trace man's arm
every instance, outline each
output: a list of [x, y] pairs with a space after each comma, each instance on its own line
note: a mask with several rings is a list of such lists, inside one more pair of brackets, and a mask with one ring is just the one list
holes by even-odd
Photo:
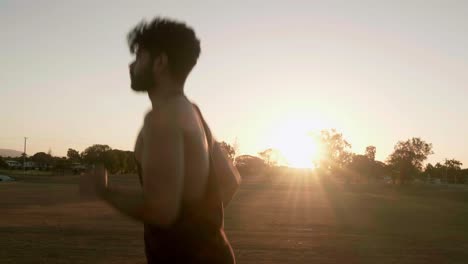
[[143, 192], [130, 191], [126, 191], [109, 188], [100, 188], [99, 196], [123, 214], [142, 222], [150, 223], [162, 226], [169, 226], [177, 219], [180, 207], [180, 203], [182, 195], [184, 168], [184, 157], [183, 136], [182, 129], [173, 124], [162, 124], [149, 118], [145, 121], [144, 134], [144, 142], [142, 164]]
[[161, 211], [154, 210], [151, 208], [145, 207], [145, 202], [143, 194], [141, 190], [121, 190], [109, 187], [107, 183], [107, 172], [103, 165], [98, 165], [93, 174], [94, 183], [96, 187], [96, 192], [97, 196], [119, 211], [121, 213], [137, 221], [149, 223], [154, 222], [155, 214]]
[[148, 222], [149, 220], [145, 213], [145, 208], [143, 207], [144, 201], [141, 191], [124, 191], [113, 188], [108, 188], [108, 187], [99, 191], [99, 197], [116, 209], [121, 213], [135, 220], [142, 222]]
[[149, 215], [151, 221], [161, 225], [170, 225], [177, 219], [180, 209], [181, 204], [185, 170], [184, 165], [184, 143], [183, 130], [176, 123], [177, 118], [171, 113], [165, 113], [165, 117], [153, 118], [151, 115], [146, 121], [143, 136], [143, 142], [144, 140], [142, 163], [143, 193], [146, 211]]

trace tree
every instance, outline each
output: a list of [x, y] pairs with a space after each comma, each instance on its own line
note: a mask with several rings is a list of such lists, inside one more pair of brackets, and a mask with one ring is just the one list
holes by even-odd
[[38, 152], [31, 157], [31, 160], [37, 163], [40, 167], [44, 168], [48, 168], [53, 165], [54, 161], [52, 156], [43, 152]]
[[423, 140], [419, 138], [413, 138], [406, 141], [398, 141], [394, 148], [394, 152], [388, 157], [387, 162], [392, 168], [393, 172], [393, 176], [394, 182], [398, 179], [401, 185], [405, 183], [413, 176], [417, 174], [422, 171], [423, 162], [427, 159], [428, 155], [433, 154], [432, 148], [432, 144], [428, 143]]
[[435, 176], [435, 172], [436, 168], [430, 163], [429, 162], [426, 166], [422, 175], [424, 178], [424, 180], [431, 181]]
[[[366, 155], [353, 155], [351, 163], [350, 162], [349, 167], [351, 170], [351, 175], [348, 175], [347, 180], [351, 180], [350, 177], [354, 178], [358, 178], [361, 182], [364, 177], [369, 178], [371, 174], [372, 168], [373, 164], [374, 166], [374, 161], [369, 159], [370, 158]], [[358, 177], [353, 177], [356, 176]]]
[[460, 172], [460, 177], [461, 183], [466, 183], [468, 179], [468, 169], [462, 169]]
[[107, 151], [104, 156], [104, 163], [111, 174], [119, 173], [132, 173], [137, 171], [137, 167], [133, 152], [129, 151], [125, 151], [116, 149], [112, 149], [114, 150]]
[[239, 171], [242, 176], [259, 173], [265, 168], [265, 162], [261, 158], [249, 155], [242, 155], [235, 158], [235, 165]]
[[368, 159], [374, 161], [375, 159], [376, 151], [376, 147], [374, 146], [367, 146], [366, 149], [365, 154], [366, 152], [365, 156], [366, 155]]
[[104, 163], [105, 159], [106, 159], [105, 154], [107, 152], [111, 150], [111, 149], [108, 145], [104, 145], [96, 144], [87, 148], [82, 152], [81, 156], [84, 161], [89, 164], [102, 163]]
[[351, 162], [348, 167], [350, 170], [351, 176], [356, 176], [361, 181], [367, 178], [368, 183], [373, 180], [381, 179], [388, 174], [387, 166], [383, 162], [370, 159], [366, 152], [366, 155], [358, 155], [354, 154]]
[[81, 157], [85, 163], [90, 164], [103, 163], [108, 170], [111, 174], [120, 173], [133, 173], [137, 171], [137, 166], [133, 151], [125, 151], [116, 149], [112, 149], [107, 145], [99, 145], [97, 144], [87, 148], [82, 152]]
[[81, 157], [78, 151], [73, 149], [69, 148], [67, 152], [67, 156], [70, 161], [75, 162], [79, 162], [81, 159]]
[[344, 138], [342, 134], [337, 132], [334, 128], [330, 130], [322, 130], [318, 136], [318, 140], [319, 146], [322, 156], [318, 162], [319, 167], [325, 171], [336, 172], [346, 167], [352, 160], [352, 153], [350, 152], [351, 144], [346, 140]]
[[60, 171], [62, 174], [63, 175], [65, 174], [65, 170], [69, 165], [69, 161], [65, 158], [67, 157], [53, 157], [54, 161], [54, 163], [55, 167], [54, 167], [56, 172]]
[[121, 154], [122, 151], [118, 150], [108, 150], [103, 153], [102, 161], [107, 169], [111, 174], [114, 174], [122, 171], [122, 169], [124, 166], [122, 161]]
[[445, 174], [446, 176], [446, 169], [445, 165], [443, 165], [439, 162], [437, 162], [432, 171], [433, 175], [430, 176], [438, 179], [441, 180], [446, 179]]
[[445, 159], [445, 163], [444, 164], [446, 168], [446, 181], [449, 182], [449, 178], [447, 177], [451, 176], [450, 182], [455, 183], [459, 183], [461, 180], [458, 179], [461, 171], [461, 167], [463, 164], [459, 161], [455, 159]]
[[8, 164], [4, 161], [2, 157], [0, 155], [0, 168], [8, 168]]
[[124, 171], [126, 173], [133, 173], [137, 172], [137, 165], [135, 157], [133, 152], [131, 151], [125, 151], [125, 153], [126, 167]]
[[271, 168], [277, 165], [277, 162], [279, 154], [277, 150], [272, 148], [270, 148], [263, 151], [258, 153], [258, 154], [264, 161], [267, 166]]
[[17, 157], [8, 157], [9, 160], [11, 160], [19, 162], [20, 164], [24, 164], [23, 163], [24, 160], [29, 161], [30, 161], [30, 157], [28, 157], [28, 155], [24, 153], [22, 153], [21, 156]]
[[383, 162], [379, 161], [375, 161], [375, 166], [373, 172], [373, 176], [377, 179], [381, 179], [385, 176], [388, 176], [391, 172], [391, 168], [388, 166]]
[[223, 141], [219, 143], [221, 148], [224, 150], [228, 157], [231, 161], [234, 161], [236, 153], [236, 151], [234, 147], [227, 143]]
[[445, 159], [444, 163], [439, 162], [434, 166], [430, 163], [426, 165], [423, 175], [426, 179], [438, 179], [442, 181], [456, 183], [465, 183], [465, 178], [462, 171], [461, 167], [463, 164], [459, 161], [455, 159]]

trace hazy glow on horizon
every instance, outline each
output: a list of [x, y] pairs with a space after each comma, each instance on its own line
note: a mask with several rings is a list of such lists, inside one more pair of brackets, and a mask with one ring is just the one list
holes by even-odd
[[309, 168], [313, 167], [313, 162], [318, 160], [318, 146], [310, 132], [320, 130], [320, 124], [318, 123], [314, 125], [312, 122], [306, 123], [304, 119], [284, 118], [283, 116], [282, 123], [279, 123], [276, 129], [272, 129], [269, 134], [270, 136], [270, 147], [279, 151], [280, 158], [278, 158], [278, 163], [297, 168]]
[[367, 145], [377, 146], [377, 159], [383, 160], [389, 155], [397, 141], [419, 136], [433, 144], [435, 153], [428, 161], [434, 162], [456, 157], [468, 167], [468, 121], [468, 107], [465, 101], [468, 96], [468, 1], [391, 1], [380, 3], [370, 1], [290, 1], [279, 3], [272, 1], [227, 2], [211, 1], [146, 1], [136, 2], [54, 1], [0, 1], [0, 25], [2, 36], [0, 71], [0, 148], [23, 150], [23, 136], [29, 137], [28, 154], [51, 149], [55, 155], [65, 155], [68, 148], [81, 150], [95, 143], [107, 144], [114, 148], [132, 150], [136, 135], [141, 126], [144, 113], [151, 107], [145, 95], [136, 95], [130, 90], [127, 65], [132, 60], [125, 41], [127, 31], [141, 19], [162, 15], [182, 20], [194, 27], [202, 42], [202, 55], [186, 85], [187, 96], [199, 105], [217, 138], [232, 143], [237, 138], [241, 153], [253, 154], [270, 147], [279, 148], [293, 166], [301, 167], [317, 154], [313, 142], [305, 143], [308, 131], [335, 128], [351, 143], [353, 152], [363, 153]]

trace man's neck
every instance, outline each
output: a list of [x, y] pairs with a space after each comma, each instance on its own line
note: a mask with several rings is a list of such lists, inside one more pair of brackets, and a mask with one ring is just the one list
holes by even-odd
[[156, 89], [151, 89], [148, 91], [148, 95], [150, 100], [152, 104], [152, 108], [155, 109], [162, 106], [170, 99], [179, 96], [184, 96], [184, 92], [183, 91], [184, 86], [185, 85], [172, 82], [168, 82], [164, 83], [161, 83], [160, 87]]

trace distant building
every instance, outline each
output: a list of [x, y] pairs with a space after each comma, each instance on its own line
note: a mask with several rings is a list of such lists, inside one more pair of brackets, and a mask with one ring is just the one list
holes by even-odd
[[71, 169], [74, 174], [78, 174], [86, 171], [87, 167], [87, 166], [84, 165], [79, 163], [72, 163]]
[[53, 167], [49, 164], [42, 162], [27, 161], [26, 164], [26, 169], [46, 170], [51, 168]]
[[5, 161], [9, 168], [21, 168], [22, 166], [23, 165], [19, 162], [12, 160], [7, 160]]
[[38, 167], [38, 164], [36, 162], [30, 161], [26, 161], [24, 167], [27, 169], [34, 169]]
[[17, 161], [11, 160], [5, 160], [6, 163], [10, 169], [17, 169], [24, 168], [28, 170], [35, 169], [45, 169], [50, 168], [50, 165], [42, 163], [40, 163], [32, 161], [27, 161], [24, 163], [24, 167], [23, 168], [23, 163]]

